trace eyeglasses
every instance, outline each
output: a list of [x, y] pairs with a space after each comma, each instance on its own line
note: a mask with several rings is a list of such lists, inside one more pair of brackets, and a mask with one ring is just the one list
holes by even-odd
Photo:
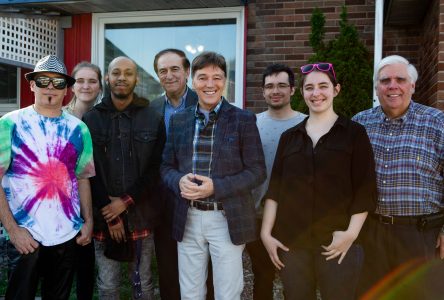
[[301, 70], [302, 74], [308, 74], [312, 72], [315, 68], [320, 71], [325, 72], [329, 72], [331, 69], [331, 72], [336, 82], [336, 76], [334, 71], [333, 64], [329, 63], [319, 62], [321, 63], [308, 64], [301, 67]]
[[51, 82], [55, 89], [63, 89], [67, 86], [67, 82], [65, 78], [53, 78], [41, 76], [41, 77], [34, 78], [34, 82], [35, 81], [37, 87], [42, 88], [47, 88]]
[[284, 90], [291, 86], [290, 85], [285, 83], [278, 83], [277, 85], [269, 84], [267, 84], [263, 87], [265, 91], [266, 90], [271, 91], [275, 89], [276, 87], [279, 90]]

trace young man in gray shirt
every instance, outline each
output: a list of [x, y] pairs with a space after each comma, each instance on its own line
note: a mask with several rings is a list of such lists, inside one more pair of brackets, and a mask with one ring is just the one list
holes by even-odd
[[[287, 66], [280, 64], [273, 64], [264, 69], [262, 81], [263, 94], [269, 110], [257, 114], [257, 123], [262, 143], [264, 153], [267, 172], [267, 178], [265, 182], [253, 191], [253, 197], [255, 204], [257, 218], [258, 228], [261, 227], [263, 206], [262, 200], [268, 188], [270, 176], [277, 148], [281, 134], [288, 129], [296, 125], [304, 119], [306, 115], [296, 111], [291, 108], [290, 101], [291, 96], [295, 93], [295, 77], [293, 71]], [[275, 272], [275, 268], [271, 262], [267, 252], [260, 239], [246, 245], [251, 258], [254, 277], [254, 300], [273, 300], [273, 283]]]

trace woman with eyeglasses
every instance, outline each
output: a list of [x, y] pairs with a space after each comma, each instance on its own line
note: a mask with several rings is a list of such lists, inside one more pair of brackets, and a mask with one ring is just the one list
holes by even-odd
[[284, 293], [287, 300], [317, 300], [316, 289], [319, 288], [323, 300], [350, 300], [356, 298], [356, 289], [363, 259], [363, 250], [357, 238], [369, 211], [374, 210], [376, 201], [376, 178], [372, 148], [364, 127], [357, 123], [335, 113], [332, 102], [342, 88], [337, 81], [332, 63], [316, 63], [306, 65], [301, 68], [301, 92], [309, 111], [309, 116], [301, 123], [285, 132], [281, 136], [272, 171], [270, 183], [266, 198], [261, 234], [261, 238], [273, 263], [279, 271], [284, 287]]
[[74, 67], [71, 75], [76, 79], [76, 81], [72, 88], [74, 96], [65, 108], [70, 113], [81, 119], [84, 113], [93, 107], [99, 99], [103, 89], [102, 84], [102, 77], [100, 68], [96, 65], [88, 62], [81, 62]]
[[[96, 65], [88, 62], [81, 62], [74, 67], [71, 76], [77, 80], [72, 87], [74, 95], [72, 99], [65, 108], [71, 114], [81, 119], [84, 113], [91, 109], [98, 100], [102, 91], [102, 76], [100, 68]], [[93, 299], [93, 294], [95, 278], [95, 253], [93, 239], [90, 243], [84, 246], [78, 246], [77, 249], [78, 257], [76, 277], [76, 295], [78, 300], [88, 300]]]

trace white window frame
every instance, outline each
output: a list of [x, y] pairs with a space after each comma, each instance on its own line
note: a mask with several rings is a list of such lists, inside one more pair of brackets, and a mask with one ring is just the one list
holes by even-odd
[[244, 38], [245, 34], [244, 19], [245, 8], [242, 6], [237, 7], [210, 8], [198, 9], [163, 10], [136, 12], [98, 13], [92, 14], [92, 51], [91, 58], [92, 62], [100, 66], [103, 71], [105, 71], [104, 58], [105, 25], [110, 24], [130, 23], [153, 22], [184, 21], [220, 19], [236, 19], [236, 56], [235, 79], [235, 98], [233, 104], [244, 109], [244, 66], [245, 62], [244, 52], [245, 46]]

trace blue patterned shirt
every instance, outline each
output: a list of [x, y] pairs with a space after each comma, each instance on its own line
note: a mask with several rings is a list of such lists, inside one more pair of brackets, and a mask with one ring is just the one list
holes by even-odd
[[165, 95], [165, 102], [164, 119], [165, 123], [166, 133], [168, 133], [169, 127], [169, 121], [172, 115], [185, 109], [186, 99], [188, 91], [188, 87], [187, 87], [184, 94], [182, 95], [180, 104], [176, 107], [174, 107], [171, 103], [170, 99], [168, 98], [166, 94]]
[[444, 135], [444, 113], [434, 108], [428, 107], [411, 101], [407, 113], [402, 117], [395, 119], [389, 119], [384, 113], [380, 106], [359, 113], [352, 118], [365, 126], [371, 142], [375, 157], [378, 193], [378, 201], [376, 213], [386, 215], [414, 216], [435, 213], [444, 209], [443, 194], [444, 190], [443, 181]]
[[221, 100], [218, 105], [213, 110], [207, 114], [201, 111], [198, 104], [196, 105], [195, 118], [196, 116], [193, 144], [193, 154], [192, 161], [193, 159], [192, 170], [193, 174], [197, 174], [209, 177], [211, 177], [211, 168], [213, 153], [213, 149], [216, 126], [217, 115], [223, 102]]

